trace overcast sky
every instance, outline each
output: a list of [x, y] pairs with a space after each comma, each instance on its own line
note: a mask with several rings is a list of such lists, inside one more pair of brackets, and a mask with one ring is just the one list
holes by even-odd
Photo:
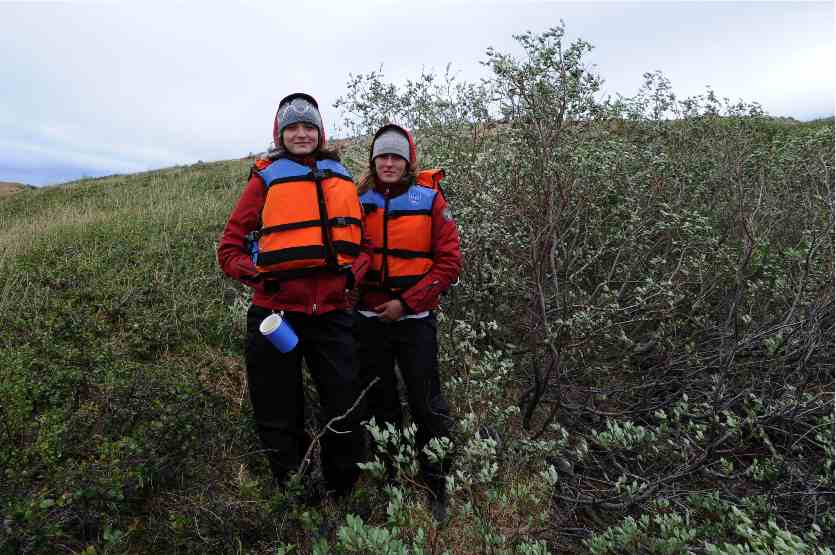
[[529, 30], [542, 32], [564, 20], [569, 39], [584, 38], [596, 47], [588, 60], [605, 80], [605, 94], [635, 95], [646, 71], [662, 70], [670, 79], [678, 97], [702, 93], [709, 84], [719, 96], [760, 102], [769, 114], [806, 120], [834, 114], [834, 15], [833, 2], [601, 2], [437, 1], [298, 1], [230, 3], [58, 2], [0, 2], [0, 180], [43, 185], [89, 176], [134, 172], [180, 164], [236, 158], [265, 149], [271, 139], [272, 121], [278, 100], [291, 91], [309, 91], [319, 100], [326, 126], [334, 136], [341, 114], [330, 105], [346, 92], [347, 76], [379, 69], [393, 82], [419, 76], [422, 69], [442, 72], [449, 62], [461, 81], [483, 77], [486, 47], [519, 54], [513, 35]]

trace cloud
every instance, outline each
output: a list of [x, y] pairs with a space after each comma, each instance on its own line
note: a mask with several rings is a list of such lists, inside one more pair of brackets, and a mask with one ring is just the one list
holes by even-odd
[[606, 81], [606, 93], [635, 94], [644, 72], [660, 69], [670, 77], [678, 96], [702, 93], [709, 84], [720, 96], [760, 101], [771, 114], [804, 117], [833, 107], [833, 52], [831, 3], [694, 3], [432, 2], [357, 2], [206, 4], [136, 4], [100, 3], [0, 4], [0, 168], [35, 167], [47, 159], [68, 167], [86, 167], [92, 171], [127, 172], [197, 161], [233, 158], [264, 149], [271, 139], [272, 119], [279, 98], [292, 91], [308, 91], [318, 98], [330, 135], [339, 130], [340, 115], [331, 105], [344, 93], [348, 76], [383, 68], [386, 77], [399, 83], [428, 69], [442, 72], [449, 62], [461, 80], [476, 80], [488, 71], [480, 63], [488, 46], [522, 55], [511, 35], [529, 30], [541, 32], [565, 19], [569, 38], [583, 37], [597, 47], [590, 58]]

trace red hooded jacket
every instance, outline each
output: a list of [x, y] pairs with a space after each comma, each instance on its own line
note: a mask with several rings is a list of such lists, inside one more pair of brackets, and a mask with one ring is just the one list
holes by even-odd
[[[253, 288], [253, 304], [272, 310], [282, 310], [315, 315], [349, 307], [345, 292], [359, 282], [369, 267], [370, 253], [368, 241], [364, 238], [362, 251], [353, 262], [350, 275], [346, 273], [337, 273], [327, 270], [303, 277], [264, 282], [259, 277], [248, 250], [246, 237], [249, 232], [260, 229], [262, 209], [266, 198], [264, 182], [256, 171], [252, 171], [249, 179], [225, 226], [217, 251], [219, 265], [225, 274]], [[315, 166], [314, 159], [295, 160], [310, 166]]]
[[[407, 313], [418, 313], [438, 307], [441, 294], [447, 290], [458, 278], [462, 265], [459, 234], [443, 194], [437, 194], [433, 202], [431, 217], [432, 224], [431, 239], [432, 265], [428, 273], [416, 284], [398, 295], [378, 288], [360, 286], [358, 309], [370, 311], [377, 306], [395, 298], [401, 299]], [[403, 194], [410, 185], [406, 183], [385, 186], [371, 178], [375, 190], [385, 197], [392, 198]], [[413, 137], [406, 129], [393, 125], [388, 125], [377, 131], [375, 138], [389, 128], [395, 128], [405, 134], [410, 146], [410, 167], [414, 169], [416, 165], [416, 152]], [[370, 245], [375, 248], [383, 245]], [[370, 158], [370, 168], [373, 162]]]

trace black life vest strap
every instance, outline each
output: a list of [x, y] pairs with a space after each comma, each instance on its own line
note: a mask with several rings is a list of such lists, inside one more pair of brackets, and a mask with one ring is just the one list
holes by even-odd
[[313, 259], [325, 259], [325, 248], [321, 245], [311, 245], [307, 246], [293, 247], [271, 251], [260, 252], [258, 259], [259, 266], [268, 266], [294, 260]]
[[426, 273], [417, 275], [408, 276], [390, 277], [385, 280], [383, 284], [380, 283], [381, 275], [379, 271], [373, 270], [369, 270], [364, 276], [362, 283], [363, 288], [369, 290], [381, 291], [393, 294], [397, 291], [401, 291], [409, 288], [416, 284], [427, 275]]
[[[316, 219], [277, 225], [264, 228], [260, 231], [261, 235], [278, 232], [309, 227], [318, 227], [322, 224], [320, 219]], [[360, 219], [352, 217], [338, 217], [329, 219], [328, 225], [332, 227], [346, 227], [352, 225], [361, 225]]]
[[359, 255], [361, 251], [361, 245], [355, 242], [335, 240], [333, 243], [334, 248], [337, 253], [355, 257]]
[[322, 241], [324, 247], [326, 264], [331, 268], [336, 270], [338, 266], [337, 261], [337, 254], [331, 237], [329, 219], [323, 186], [323, 181], [330, 176], [331, 172], [321, 170], [317, 170], [312, 174], [315, 180], [317, 198], [319, 210]]
[[431, 216], [432, 212], [431, 209], [418, 209], [414, 210], [392, 210], [386, 215], [390, 218], [402, 216], [421, 215]]
[[329, 225], [333, 227], [346, 227], [352, 225], [361, 226], [361, 220], [350, 216], [341, 216], [339, 217], [331, 218], [329, 221]]
[[325, 266], [320, 266], [316, 267], [304, 268], [289, 270], [265, 272], [261, 274], [263, 280], [267, 280], [267, 285], [272, 281], [280, 281], [304, 277], [307, 277], [320, 272], [333, 272], [331, 269]]
[[[376, 270], [369, 269], [364, 276], [362, 281], [367, 284], [379, 284], [381, 280], [381, 275], [380, 271]], [[379, 288], [379, 285], [374, 287]]]
[[427, 251], [418, 251], [402, 249], [385, 249], [380, 247], [376, 247], [372, 250], [376, 253], [382, 253], [404, 259], [423, 258], [432, 258], [432, 253]]
[[420, 275], [392, 277], [389, 277], [384, 281], [383, 286], [393, 291], [396, 290], [404, 290], [409, 288], [418, 283], [426, 274], [418, 274]]
[[[310, 245], [306, 246], [292, 247], [270, 251], [263, 251], [259, 253], [258, 262], [260, 266], [268, 266], [293, 260], [316, 259], [326, 259], [326, 250], [324, 246], [320, 245]], [[353, 256], [360, 255], [361, 248], [360, 244], [347, 241], [334, 241], [333, 245], [337, 253]]]

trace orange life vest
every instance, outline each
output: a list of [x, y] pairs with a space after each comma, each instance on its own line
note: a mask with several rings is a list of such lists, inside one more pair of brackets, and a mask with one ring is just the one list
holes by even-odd
[[413, 183], [401, 196], [386, 198], [375, 190], [369, 190], [360, 197], [364, 212], [364, 222], [368, 236], [374, 247], [371, 266], [363, 281], [366, 286], [380, 287], [396, 292], [407, 289], [419, 281], [429, 271], [433, 264], [431, 248], [432, 232], [432, 208], [437, 190]]
[[253, 256], [258, 272], [269, 277], [294, 277], [325, 268], [336, 271], [351, 264], [360, 252], [361, 234], [361, 211], [356, 190], [349, 172], [338, 162], [331, 160], [316, 161], [316, 170], [282, 157], [262, 169], [257, 164], [256, 171], [263, 179], [266, 189], [266, 198], [261, 214], [262, 228], [256, 233]]
[[416, 176], [416, 183], [435, 190], [442, 192], [442, 196], [444, 197], [443, 191], [441, 189], [440, 184], [445, 175], [444, 169], [440, 168], [435, 168], [431, 169], [420, 170]]

